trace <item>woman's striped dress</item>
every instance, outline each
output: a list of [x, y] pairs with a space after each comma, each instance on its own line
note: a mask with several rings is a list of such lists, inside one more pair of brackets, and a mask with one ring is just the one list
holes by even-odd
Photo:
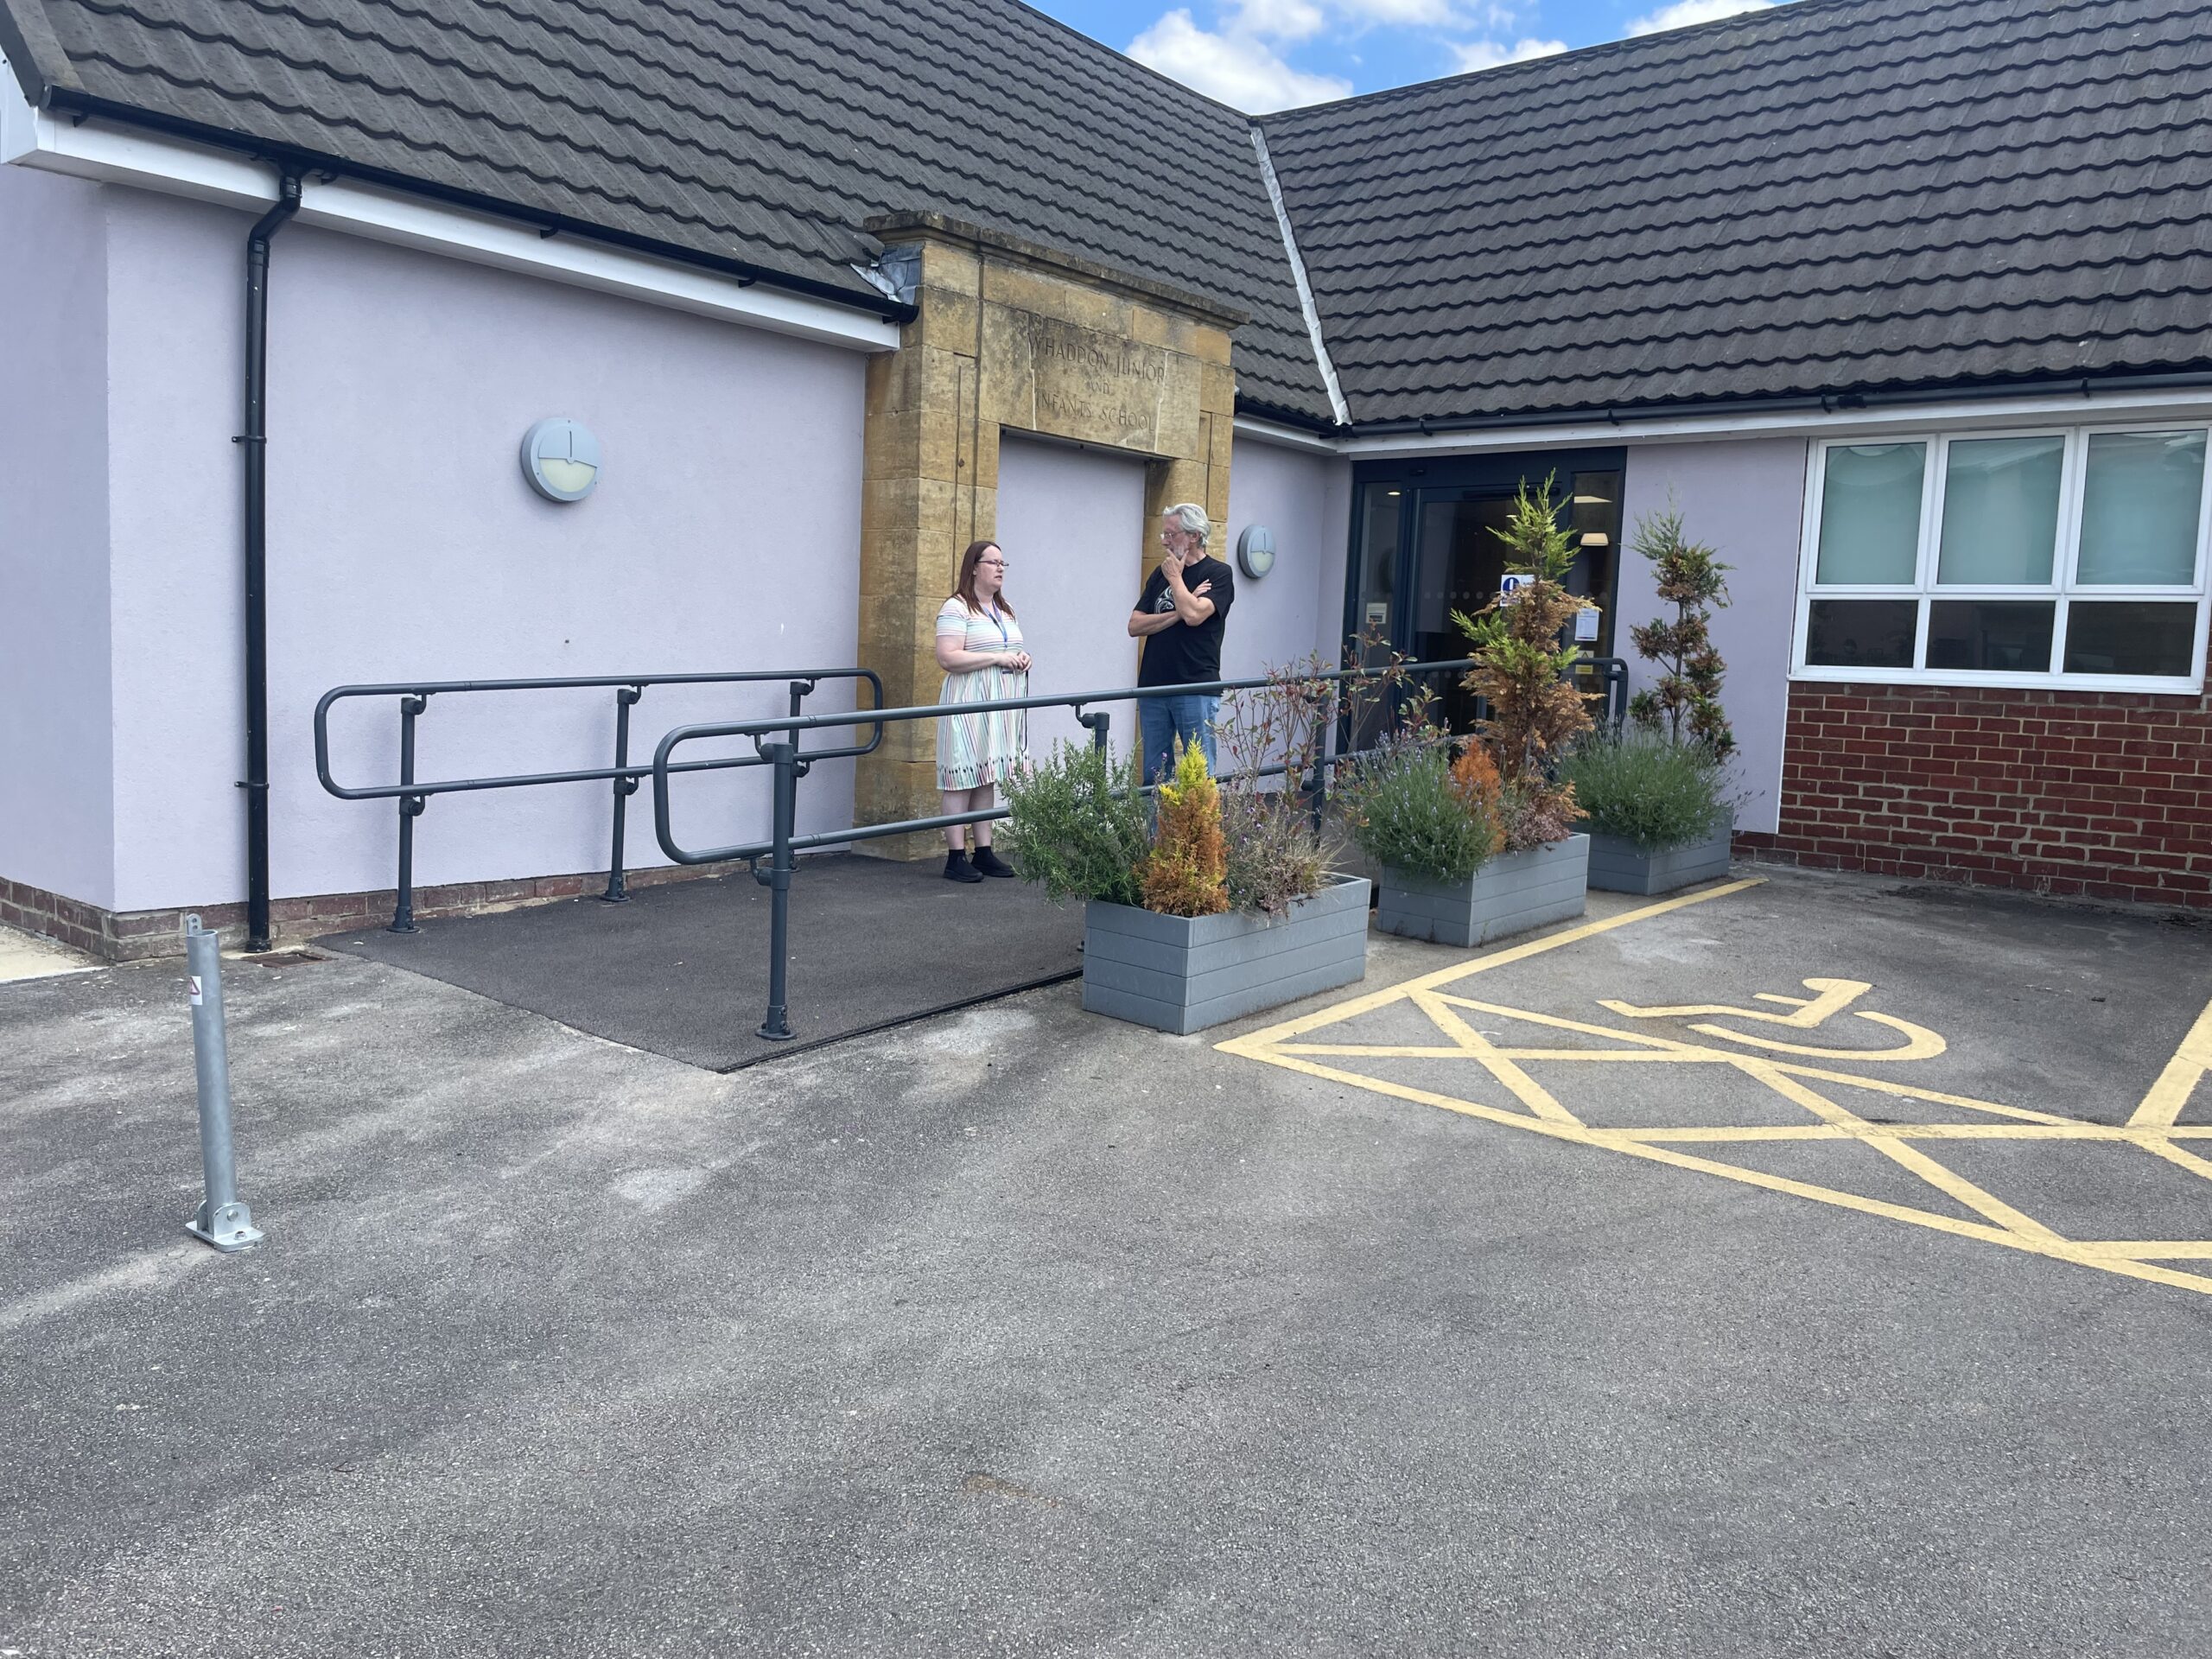
[[[1027, 754], [1026, 711], [1014, 710], [940, 718], [938, 736], [938, 776], [940, 791], [957, 791], [1007, 781], [1015, 764]], [[1013, 614], [993, 607], [973, 613], [958, 596], [948, 600], [938, 613], [937, 637], [954, 636], [967, 651], [1003, 652], [1022, 649], [1023, 637]], [[1027, 674], [991, 666], [946, 675], [938, 701], [948, 703], [1025, 696], [1029, 693]]]

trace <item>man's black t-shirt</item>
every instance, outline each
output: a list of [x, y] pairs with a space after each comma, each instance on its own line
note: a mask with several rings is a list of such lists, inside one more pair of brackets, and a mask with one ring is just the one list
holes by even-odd
[[[1194, 592], [1203, 583], [1211, 582], [1211, 588], [1201, 596], [1212, 602], [1213, 613], [1196, 627], [1179, 621], [1144, 639], [1138, 684], [1143, 686], [1212, 682], [1220, 678], [1221, 648], [1226, 617], [1234, 599], [1234, 578], [1230, 565], [1208, 556], [1184, 568], [1185, 586]], [[1156, 568], [1143, 587], [1136, 609], [1143, 613], [1166, 613], [1174, 610], [1164, 571]]]

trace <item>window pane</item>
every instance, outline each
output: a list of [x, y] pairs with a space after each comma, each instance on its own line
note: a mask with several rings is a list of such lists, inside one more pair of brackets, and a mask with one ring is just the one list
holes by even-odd
[[1815, 580], [1822, 583], [1911, 585], [1916, 576], [1926, 445], [1919, 443], [1837, 446], [1827, 451]]
[[2207, 436], [2202, 430], [2153, 434], [2098, 434], [2089, 438], [2078, 576], [2084, 584], [2188, 585], [2193, 582]]
[[1949, 600], [1931, 602], [1926, 665], [1929, 669], [1976, 670], [2045, 673], [2050, 671], [2056, 608], [2055, 601], [1990, 601]]
[[1955, 442], [1948, 446], [1937, 580], [1942, 584], [2046, 585], [2051, 581], [2063, 454], [2063, 438], [2056, 435]]
[[1881, 668], [1913, 667], [1918, 601], [1909, 600], [1814, 600], [1809, 607], [1806, 661], [1811, 665]]
[[2197, 609], [2196, 604], [2138, 601], [2077, 601], [2070, 606], [2064, 667], [2067, 673], [2183, 677], [2192, 671]]

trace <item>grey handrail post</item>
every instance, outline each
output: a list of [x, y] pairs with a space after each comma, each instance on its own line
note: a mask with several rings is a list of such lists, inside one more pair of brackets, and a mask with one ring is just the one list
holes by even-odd
[[765, 1039], [781, 1040], [793, 1038], [787, 1014], [787, 951], [790, 893], [793, 869], [792, 840], [798, 764], [797, 741], [789, 739], [760, 744], [760, 752], [772, 765], [773, 789], [771, 864], [766, 873], [754, 868], [755, 879], [771, 888], [770, 988], [768, 1007], [756, 1034]]
[[222, 1252], [238, 1251], [260, 1241], [264, 1235], [253, 1226], [250, 1207], [238, 1198], [231, 1126], [226, 1029], [220, 976], [219, 935], [203, 930], [199, 915], [185, 918], [185, 938], [194, 1050], [200, 1137], [203, 1164], [204, 1197], [186, 1230]]
[[[403, 793], [398, 798], [398, 853], [397, 885], [394, 917], [386, 931], [403, 934], [416, 932], [413, 918], [413, 820], [426, 808], [427, 798]], [[416, 720], [427, 706], [427, 696], [409, 696], [400, 698], [401, 728], [400, 784], [405, 785], [415, 781]]]
[[[603, 902], [613, 904], [627, 902], [625, 868], [625, 837], [627, 798], [639, 788], [639, 779], [618, 775], [613, 781], [613, 800], [610, 870], [607, 887], [600, 897]], [[644, 687], [632, 685], [616, 689], [616, 734], [614, 765], [618, 773], [628, 766], [630, 709], [641, 699]]]
[[1103, 710], [1095, 712], [1085, 711], [1078, 708], [1076, 712], [1077, 722], [1090, 731], [1093, 747], [1103, 752], [1109, 749], [1110, 712]]

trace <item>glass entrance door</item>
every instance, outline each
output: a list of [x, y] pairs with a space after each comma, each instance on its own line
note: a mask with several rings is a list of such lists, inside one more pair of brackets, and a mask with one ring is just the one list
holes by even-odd
[[[1474, 615], [1497, 599], [1508, 555], [1497, 534], [1510, 520], [1516, 492], [1524, 486], [1534, 492], [1550, 476], [1560, 519], [1578, 550], [1567, 587], [1600, 607], [1584, 625], [1576, 642], [1594, 657], [1611, 654], [1621, 525], [1624, 454], [1617, 450], [1472, 457], [1444, 461], [1360, 463], [1347, 612], [1348, 633], [1362, 642], [1363, 658], [1372, 664], [1391, 649], [1423, 661], [1465, 656], [1466, 641], [1452, 620], [1454, 612]], [[1441, 709], [1455, 732], [1470, 728], [1476, 700], [1457, 684], [1439, 684]], [[1352, 735], [1362, 743], [1374, 734], [1363, 730]]]
[[[1410, 638], [1404, 648], [1417, 660], [1445, 660], [1467, 654], [1465, 633], [1453, 623], [1454, 613], [1473, 616], [1497, 596], [1507, 552], [1497, 532], [1505, 529], [1515, 505], [1511, 494], [1448, 490], [1421, 492], [1409, 619]], [[1476, 698], [1453, 677], [1440, 686], [1440, 710], [1450, 731], [1471, 730], [1476, 716]]]

